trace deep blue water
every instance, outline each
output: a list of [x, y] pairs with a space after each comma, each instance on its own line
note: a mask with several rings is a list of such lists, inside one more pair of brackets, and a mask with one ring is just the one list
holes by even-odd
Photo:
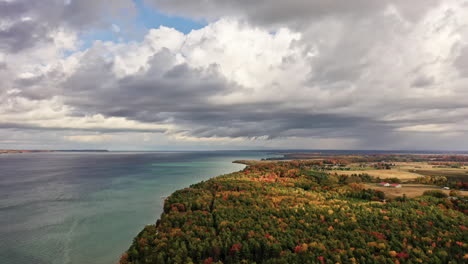
[[42, 263], [53, 264], [82, 263], [99, 264], [116, 263], [120, 256], [129, 246], [133, 238], [145, 225], [154, 223], [162, 212], [163, 199], [174, 191], [221, 174], [240, 170], [245, 166], [231, 163], [237, 159], [259, 159], [267, 157], [266, 152], [232, 151], [208, 152], [98, 153], [45, 153], [0, 155], [0, 264]]

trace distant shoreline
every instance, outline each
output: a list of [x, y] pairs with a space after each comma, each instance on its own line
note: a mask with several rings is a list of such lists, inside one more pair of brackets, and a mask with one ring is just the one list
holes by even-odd
[[16, 150], [7, 149], [3, 150], [0, 150], [0, 154], [12, 154], [31, 153], [36, 153], [55, 152], [110, 152], [107, 150]]

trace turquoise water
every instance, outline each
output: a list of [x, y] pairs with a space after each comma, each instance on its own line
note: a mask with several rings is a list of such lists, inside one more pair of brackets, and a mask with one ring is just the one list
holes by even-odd
[[35, 263], [40, 264], [94, 263], [99, 264], [116, 263], [121, 255], [129, 246], [132, 240], [145, 225], [154, 223], [162, 212], [163, 199], [174, 191], [221, 174], [240, 170], [245, 166], [231, 163], [237, 159], [259, 159], [267, 157], [266, 153], [240, 151], [211, 152], [107, 153], [47, 153], [0, 155], [0, 263], [7, 264]]

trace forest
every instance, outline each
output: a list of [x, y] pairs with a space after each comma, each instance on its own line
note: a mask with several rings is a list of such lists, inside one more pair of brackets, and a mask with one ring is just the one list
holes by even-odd
[[330, 173], [320, 168], [325, 163], [315, 160], [274, 161], [248, 162], [248, 166], [242, 171], [210, 179], [174, 193], [165, 200], [164, 212], [156, 224], [146, 226], [137, 236], [128, 250], [121, 256], [120, 264], [156, 263], [160, 264], [185, 263], [216, 264], [243, 263], [288, 264], [303, 263], [468, 263], [468, 200], [454, 191], [450, 197], [437, 190], [424, 192], [424, 195], [410, 199], [404, 196], [392, 199], [385, 197], [385, 193], [377, 189], [368, 189], [364, 183], [375, 182], [374, 178], [366, 174], [341, 175]]

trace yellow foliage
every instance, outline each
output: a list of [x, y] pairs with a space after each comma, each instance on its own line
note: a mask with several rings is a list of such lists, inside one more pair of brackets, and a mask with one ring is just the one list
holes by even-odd
[[377, 247], [377, 243], [375, 242], [369, 242], [366, 244], [370, 247]]
[[318, 243], [317, 242], [316, 242], [309, 243], [309, 246], [312, 247], [317, 247], [318, 245]]

